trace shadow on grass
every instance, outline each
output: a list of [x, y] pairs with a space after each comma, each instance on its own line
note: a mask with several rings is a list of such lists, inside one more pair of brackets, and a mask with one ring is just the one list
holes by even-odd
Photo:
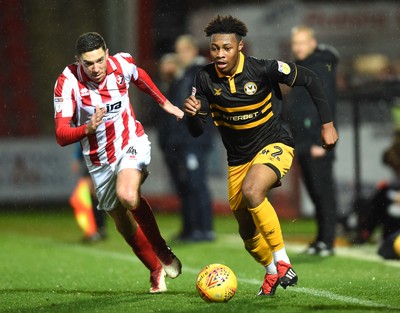
[[[30, 288], [10, 288], [8, 289], [1, 289], [1, 295], [8, 298], [7, 305], [3, 302], [0, 306], [0, 312], [14, 313], [43, 312], [54, 312], [61, 313], [66, 312], [70, 313], [81, 312], [138, 312], [142, 313], [147, 312], [172, 312], [174, 305], [178, 299], [186, 299], [191, 302], [202, 302], [195, 291], [191, 293], [169, 291], [167, 294], [152, 294], [142, 291], [98, 290], [58, 289]], [[174, 311], [177, 312], [188, 312], [187, 308], [180, 310], [178, 306]], [[10, 300], [11, 295], [16, 301]]]
[[[11, 294], [18, 297], [18, 303], [7, 308], [0, 305], [0, 311], [11, 313], [48, 312], [67, 313], [84, 312], [138, 312], [143, 313], [154, 312], [174, 313], [178, 312], [201, 313], [219, 312], [217, 313], [276, 312], [280, 311], [288, 312], [400, 312], [400, 308], [381, 306], [370, 306], [340, 303], [324, 304], [307, 304], [296, 302], [294, 298], [289, 298], [278, 295], [274, 297], [258, 297], [234, 298], [228, 303], [204, 303], [195, 292], [169, 292], [165, 294], [150, 294], [142, 292], [103, 290], [51, 289], [1, 289], [3, 295]], [[29, 299], [35, 299], [34, 303], [29, 304]], [[26, 301], [21, 301], [25, 297]]]

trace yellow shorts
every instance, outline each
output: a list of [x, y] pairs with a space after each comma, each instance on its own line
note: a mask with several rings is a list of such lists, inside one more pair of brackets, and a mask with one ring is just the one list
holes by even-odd
[[274, 170], [277, 176], [277, 184], [284, 177], [290, 168], [294, 155], [294, 150], [292, 147], [279, 143], [273, 143], [265, 147], [248, 163], [237, 166], [228, 166], [228, 190], [229, 202], [231, 210], [235, 210], [245, 208], [245, 206], [241, 189], [243, 181], [250, 167], [255, 164], [264, 164]]

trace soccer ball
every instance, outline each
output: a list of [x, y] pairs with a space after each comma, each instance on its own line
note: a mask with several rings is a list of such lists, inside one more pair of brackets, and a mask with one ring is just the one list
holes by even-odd
[[235, 275], [232, 270], [228, 267], [224, 265], [220, 264], [211, 264], [202, 269], [198, 275], [196, 283], [197, 290], [202, 299], [207, 302], [226, 302], [230, 300], [235, 294], [237, 287], [237, 280]]

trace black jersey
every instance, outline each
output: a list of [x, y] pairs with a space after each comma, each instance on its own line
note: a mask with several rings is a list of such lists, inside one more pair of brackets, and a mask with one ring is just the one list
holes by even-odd
[[260, 150], [267, 145], [276, 142], [280, 142], [293, 147], [293, 140], [286, 130], [282, 126], [279, 116], [275, 116], [273, 112], [272, 93], [275, 89], [279, 94], [279, 82], [292, 86], [296, 80], [297, 68], [294, 63], [286, 63], [275, 60], [261, 60], [240, 54], [239, 65], [234, 75], [228, 77], [220, 73], [212, 62], [197, 73], [195, 84], [196, 98], [200, 99], [202, 107], [199, 115], [204, 116], [211, 113], [214, 123], [218, 128], [227, 151], [229, 166], [237, 166], [251, 161]]

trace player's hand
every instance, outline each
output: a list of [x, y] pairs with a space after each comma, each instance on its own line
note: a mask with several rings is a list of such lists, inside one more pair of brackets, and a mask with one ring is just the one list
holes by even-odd
[[91, 117], [90, 121], [86, 124], [86, 134], [93, 134], [95, 133], [98, 126], [103, 123], [103, 118], [106, 112], [106, 109], [104, 108], [100, 108], [99, 105], [96, 105], [96, 108], [94, 113]]
[[335, 147], [336, 143], [338, 140], [338, 134], [333, 122], [329, 122], [322, 125], [321, 135], [323, 143], [324, 143], [322, 147], [327, 150], [333, 149]]
[[190, 97], [185, 100], [183, 109], [186, 114], [190, 117], [194, 117], [199, 112], [201, 108], [201, 104], [200, 100], [196, 99], [195, 96], [191, 95]]
[[162, 106], [167, 113], [174, 115], [177, 119], [178, 121], [182, 119], [184, 115], [184, 113], [181, 109], [174, 105], [168, 100], [166, 100], [164, 104]]

